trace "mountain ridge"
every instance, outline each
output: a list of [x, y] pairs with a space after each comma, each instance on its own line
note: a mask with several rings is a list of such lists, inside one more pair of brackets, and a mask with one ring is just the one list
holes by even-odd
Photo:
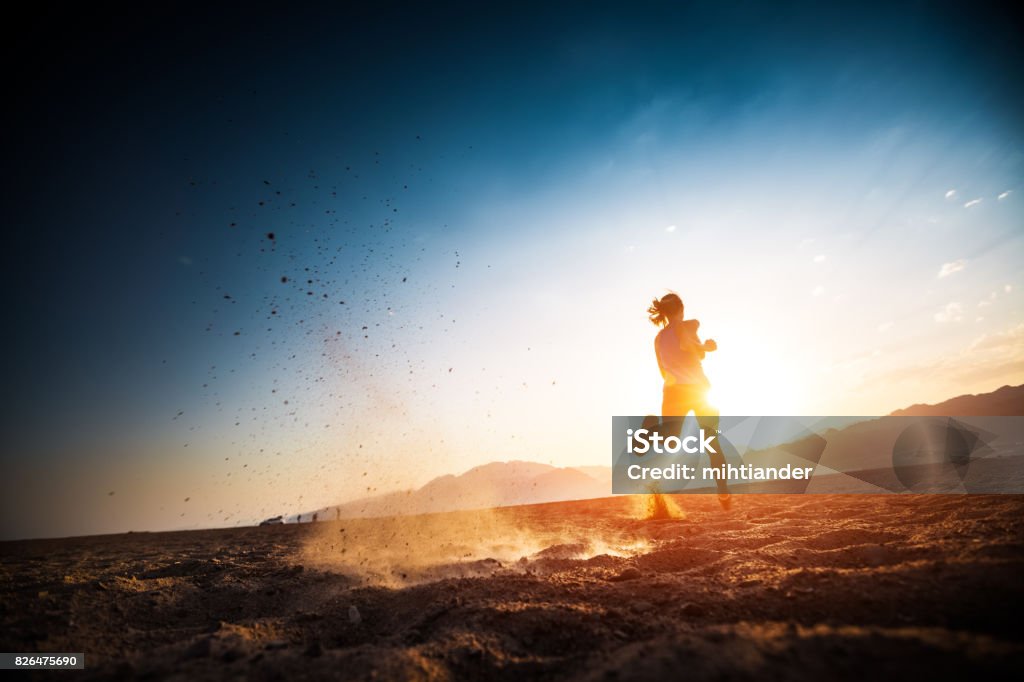
[[[609, 496], [611, 488], [611, 467], [590, 465], [575, 467], [561, 467], [525, 460], [492, 461], [476, 466], [460, 474], [447, 474], [434, 478], [419, 488], [381, 494], [331, 506], [317, 510], [317, 519], [395, 516], [586, 499]], [[991, 392], [979, 394], [965, 394], [934, 404], [919, 403], [891, 412], [889, 416], [1024, 416], [1024, 385], [1016, 386], [1005, 385]], [[857, 430], [872, 429], [870, 425], [860, 423], [845, 427]], [[310, 519], [312, 513], [304, 513], [290, 519]]]
[[890, 416], [1024, 416], [1024, 385], [1015, 386], [1005, 385], [994, 391], [980, 394], [965, 394], [934, 404], [919, 403], [891, 412]]

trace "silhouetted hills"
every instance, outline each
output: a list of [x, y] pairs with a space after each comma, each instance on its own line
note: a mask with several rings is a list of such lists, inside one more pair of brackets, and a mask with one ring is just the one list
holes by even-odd
[[892, 416], [1024, 416], [1024, 385], [1016, 386], [1006, 385], [991, 393], [962, 395], [934, 405], [918, 404], [892, 412]]
[[[518, 461], [484, 463], [459, 475], [445, 475], [434, 479], [418, 489], [377, 495], [318, 510], [318, 519], [407, 515], [597, 498], [611, 495], [611, 467], [604, 466], [557, 467], [541, 463]], [[829, 429], [825, 435], [828, 445], [820, 460], [821, 465], [839, 471], [855, 471], [891, 467], [891, 445], [906, 423], [883, 418], [853, 424], [841, 429]], [[918, 404], [892, 412], [890, 416], [1024, 416], [1024, 385], [1003, 387], [990, 393], [959, 396], [934, 405]], [[774, 461], [806, 462], [806, 454], [794, 450], [802, 441], [796, 439], [787, 445], [749, 453], [746, 458], [752, 462], [772, 451], [784, 450], [788, 453], [782, 458], [775, 456]], [[310, 520], [310, 514], [302, 514], [302, 520]]]
[[[319, 510], [319, 519], [363, 517], [406, 515], [584, 499], [608, 496], [611, 492], [611, 467], [590, 466], [578, 468], [563, 468], [535, 462], [510, 461], [489, 463], [471, 469], [460, 475], [445, 475], [434, 479], [418, 489], [385, 494], [361, 499]], [[303, 515], [303, 520], [309, 520], [309, 515]]]

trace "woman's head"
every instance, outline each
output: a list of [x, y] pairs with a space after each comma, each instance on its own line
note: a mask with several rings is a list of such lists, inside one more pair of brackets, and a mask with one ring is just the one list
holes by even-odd
[[682, 319], [684, 310], [683, 303], [678, 295], [674, 293], [668, 293], [660, 299], [654, 299], [651, 305], [647, 310], [651, 322], [658, 326], [664, 326], [674, 319]]

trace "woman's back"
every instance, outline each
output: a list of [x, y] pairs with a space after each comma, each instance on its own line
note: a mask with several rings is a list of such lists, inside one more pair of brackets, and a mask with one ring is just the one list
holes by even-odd
[[697, 333], [699, 323], [695, 320], [687, 320], [680, 323], [672, 323], [662, 329], [657, 335], [655, 341], [655, 349], [660, 371], [667, 385], [706, 385], [708, 381], [702, 369], [701, 362], [704, 354]]

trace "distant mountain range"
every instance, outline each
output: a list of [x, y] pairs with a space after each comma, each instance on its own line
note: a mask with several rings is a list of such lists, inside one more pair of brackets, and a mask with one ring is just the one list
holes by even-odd
[[[606, 466], [557, 467], [541, 463], [522, 461], [488, 463], [474, 468], [460, 475], [445, 475], [434, 479], [419, 489], [376, 495], [316, 511], [319, 519], [412, 515], [437, 512], [606, 497], [611, 493], [611, 468]], [[302, 521], [310, 520], [311, 514], [302, 514]]]
[[[418, 489], [377, 495], [317, 510], [318, 519], [405, 515], [607, 497], [611, 492], [611, 467], [604, 466], [556, 467], [534, 461], [494, 462], [476, 467], [460, 475], [447, 475], [436, 478]], [[880, 445], [892, 442], [895, 425], [882, 420], [855, 424], [830, 434], [827, 461], [838, 469], [848, 470], [888, 465], [889, 452]], [[1005, 386], [991, 393], [960, 396], [934, 405], [920, 404], [892, 412], [891, 416], [1024, 416], [1024, 385], [1014, 387]], [[303, 521], [311, 520], [311, 512], [298, 517]]]
[[893, 468], [893, 446], [909, 425], [905, 417], [958, 417], [969, 419], [974, 428], [988, 434], [984, 441], [988, 455], [1003, 456], [1020, 448], [1015, 444], [995, 435], [1007, 436], [1010, 432], [994, 423], [989, 424], [993, 430], [986, 429], [987, 418], [1024, 416], [1024, 385], [1015, 387], [1005, 386], [991, 393], [961, 396], [933, 405], [919, 404], [893, 412], [887, 416], [860, 421], [840, 428], [812, 429], [814, 433], [778, 446], [743, 452], [743, 462], [763, 466], [791, 463], [796, 466], [815, 461], [818, 477], [839, 473], [890, 490], [901, 490], [901, 485]]
[[1012, 387], [1008, 385], [990, 393], [962, 395], [934, 405], [918, 404], [890, 413], [894, 416], [1024, 416], [1024, 385]]

